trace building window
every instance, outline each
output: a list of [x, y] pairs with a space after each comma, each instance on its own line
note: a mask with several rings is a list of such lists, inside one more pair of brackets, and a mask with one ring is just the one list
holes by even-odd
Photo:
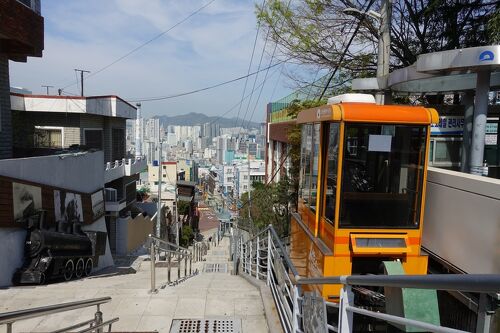
[[243, 179], [246, 180], [248, 179], [248, 176], [246, 175], [244, 175]]
[[63, 148], [63, 134], [62, 128], [41, 127], [36, 126], [34, 132], [34, 148]]
[[332, 123], [329, 125], [328, 138], [328, 143], [327, 160], [326, 160], [328, 171], [326, 175], [326, 199], [325, 204], [324, 215], [327, 221], [333, 224], [334, 220], [336, 204], [336, 198], [338, 163], [338, 156], [339, 134], [339, 123]]
[[95, 149], [102, 150], [103, 148], [103, 133], [102, 129], [84, 129], [84, 140], [85, 140], [84, 144], [87, 148], [91, 149]]
[[121, 128], [113, 128], [112, 131], [112, 160], [119, 160], [125, 157], [125, 130]]

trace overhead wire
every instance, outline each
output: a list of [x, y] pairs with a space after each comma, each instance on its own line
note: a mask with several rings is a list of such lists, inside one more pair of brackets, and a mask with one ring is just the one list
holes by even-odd
[[[104, 71], [112, 66], [117, 63], [131, 55], [147, 45], [161, 37], [188, 20], [216, 1], [217, 0], [210, 0], [205, 4], [194, 11], [190, 13], [190, 14], [167, 29], [158, 34], [152, 38], [144, 42], [130, 51], [121, 56], [110, 63], [95, 71], [89, 74], [86, 78], [87, 79], [96, 75]], [[75, 85], [74, 81], [73, 83], [67, 85], [62, 88], [63, 90], [69, 87]]]
[[[235, 109], [241, 104], [241, 100], [238, 102], [230, 108], [220, 115], [214, 120], [208, 123], [211, 124], [217, 121], [227, 114]], [[256, 90], [258, 89], [265, 84], [266, 80], [265, 78], [254, 90]], [[251, 92], [244, 96], [243, 101], [250, 97], [250, 96], [252, 92]], [[273, 76], [276, 72], [277, 71], [274, 71], [269, 78]]]
[[[259, 33], [261, 25], [259, 21], [258, 24], [256, 32], [251, 56], [250, 61], [248, 68], [247, 75], [250, 73], [251, 68], [255, 51]], [[238, 121], [238, 117], [239, 117], [241, 111], [241, 107], [243, 103], [243, 97], [245, 96], [247, 84], [248, 82], [248, 75], [247, 77], [244, 86], [242, 94], [242, 100], [241, 98], [240, 103], [237, 114], [234, 124], [236, 126]], [[263, 0], [262, 4], [262, 8], [265, 4], [266, 0]]]
[[[259, 71], [262, 64], [262, 62], [269, 36], [269, 29], [266, 35], [265, 40], [260, 57], [257, 69], [257, 71]], [[246, 117], [250, 108], [251, 103], [253, 95], [253, 93], [248, 100], [246, 110], [241, 122], [241, 127], [243, 127]], [[254, 90], [258, 77], [258, 73], [254, 78], [253, 87], [252, 85], [252, 90]]]
[[[321, 100], [326, 92], [332, 80], [340, 67], [340, 65], [342, 62], [350, 46], [363, 22], [365, 18], [364, 15], [358, 22], [358, 23], [347, 44], [344, 48], [344, 50], [342, 54], [326, 84], [323, 90], [318, 99], [319, 100]], [[367, 5], [367, 8], [361, 12], [367, 13], [365, 12], [369, 11], [375, 0], [371, 0]]]
[[238, 81], [257, 74], [258, 73], [277, 66], [286, 61], [281, 61], [267, 67], [243, 76], [242, 76], [229, 80], [209, 86], [202, 88], [194, 90], [176, 94], [163, 96], [150, 97], [136, 98], [131, 98], [125, 99], [129, 102], [143, 102], [163, 100], [175, 98], [193, 94], [212, 89]]

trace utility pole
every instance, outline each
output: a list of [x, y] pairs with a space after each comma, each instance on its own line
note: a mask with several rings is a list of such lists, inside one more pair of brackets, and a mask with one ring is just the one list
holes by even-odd
[[81, 89], [81, 96], [84, 96], [84, 73], [90, 73], [90, 71], [86, 70], [79, 69], [75, 69], [75, 72], [80, 72]]
[[249, 220], [251, 223], [251, 197], [250, 178], [250, 164], [249, 145], [249, 141], [247, 141], [247, 151], [248, 169], [248, 214]]
[[162, 162], [161, 164], [162, 156], [162, 143], [159, 135], [158, 140], [159, 157], [158, 162], [158, 200], [157, 221], [157, 226], [156, 231], [157, 237], [162, 237], [160, 236], [161, 212], [161, 194], [162, 174]]
[[46, 88], [46, 95], [49, 95], [49, 88], [53, 88], [55, 86], [47, 85], [41, 85], [42, 88]]
[[390, 50], [391, 40], [390, 36], [392, 15], [392, 4], [393, 0], [382, 0], [381, 9], [381, 15], [379, 32], [378, 45], [377, 72], [377, 78], [380, 86], [381, 82], [385, 90], [377, 92], [376, 96], [376, 103], [382, 105], [391, 103], [391, 95], [390, 91], [387, 91], [387, 80], [389, 73]]

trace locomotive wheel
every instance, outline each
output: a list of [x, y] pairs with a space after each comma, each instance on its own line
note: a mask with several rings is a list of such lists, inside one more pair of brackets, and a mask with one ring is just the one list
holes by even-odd
[[85, 267], [84, 259], [83, 258], [79, 258], [76, 264], [75, 273], [76, 278], [81, 278], [84, 273]]
[[85, 268], [84, 272], [85, 276], [89, 276], [91, 274], [93, 267], [93, 262], [92, 258], [88, 258], [86, 261], [85, 266]]
[[66, 262], [64, 269], [64, 279], [67, 281], [71, 280], [71, 279], [73, 275], [75, 266], [73, 261], [72, 259], [68, 259]]

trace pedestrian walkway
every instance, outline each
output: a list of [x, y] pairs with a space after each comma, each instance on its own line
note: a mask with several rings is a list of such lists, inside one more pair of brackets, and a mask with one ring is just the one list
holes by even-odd
[[[112, 297], [112, 301], [102, 306], [104, 320], [116, 317], [121, 319], [113, 325], [112, 331], [143, 332], [148, 331], [169, 332], [173, 320], [186, 319], [208, 319], [233, 320], [237, 328], [240, 324], [243, 332], [268, 332], [267, 324], [262, 301], [259, 291], [242, 277], [230, 274], [232, 264], [228, 260], [229, 239], [225, 238], [215, 247], [211, 247], [203, 261], [193, 264], [193, 269], [198, 268], [200, 273], [175, 286], [166, 286], [155, 294], [149, 293], [150, 285], [150, 262], [142, 261], [136, 273], [101, 277], [95, 276], [81, 280], [31, 287], [15, 287], [0, 291], [0, 312], [8, 311], [45, 305], [108, 296]], [[15, 332], [25, 332], [30, 331], [43, 332], [63, 327], [92, 318], [96, 307], [63, 313], [16, 323], [13, 328]], [[158, 285], [162, 285], [167, 281], [166, 268], [156, 268]], [[209, 273], [204, 270], [217, 267], [213, 264], [218, 264], [222, 272]]]

